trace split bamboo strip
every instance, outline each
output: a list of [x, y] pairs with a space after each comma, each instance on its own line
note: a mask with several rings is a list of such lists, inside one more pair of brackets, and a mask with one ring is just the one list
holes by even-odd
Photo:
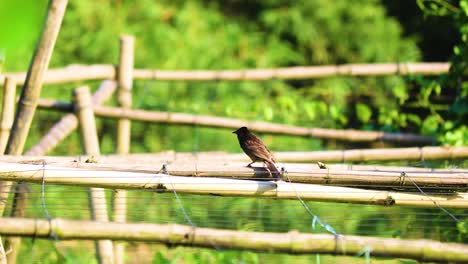
[[240, 250], [249, 250], [261, 252], [279, 252], [293, 254], [324, 254], [356, 256], [365, 246], [372, 249], [371, 255], [374, 256], [415, 259], [424, 262], [468, 262], [468, 246], [464, 244], [452, 243], [446, 243], [430, 240], [411, 240], [392, 238], [382, 238], [359, 236], [336, 236], [329, 234], [308, 234], [291, 231], [287, 233], [257, 232], [240, 231], [209, 228], [194, 228], [189, 226], [173, 224], [121, 223], [103, 223], [99, 222], [57, 219], [48, 220], [36, 219], [22, 219], [0, 218], [0, 234], [24, 236], [43, 238], [49, 238], [50, 233], [56, 233], [60, 240], [91, 239], [106, 239], [130, 241], [156, 242], [173, 246], [178, 245], [183, 246], [213, 248], [213, 244], [223, 249]]
[[[299, 196], [304, 200], [369, 204], [389, 206], [408, 206], [424, 208], [455, 208], [468, 209], [468, 193], [461, 192], [457, 193], [425, 194], [391, 191], [371, 190], [355, 188], [309, 184], [293, 183], [281, 181], [275, 182], [260, 180], [262, 181], [230, 179], [207, 177], [194, 177], [172, 176], [164, 174], [127, 172], [108, 170], [99, 170], [64, 168], [29, 164], [7, 163], [0, 163], [0, 180], [19, 181], [41, 183], [44, 178], [45, 184], [53, 184], [98, 187], [116, 189], [152, 189], [159, 192], [170, 192], [174, 190], [180, 193], [207, 195], [266, 197], [270, 197], [282, 199], [295, 199]], [[266, 174], [263, 168], [256, 169]]]
[[[121, 36], [120, 41], [120, 47], [118, 79], [119, 88], [118, 93], [118, 100], [119, 106], [125, 109], [131, 108], [132, 102], [132, 92], [131, 94], [133, 79], [134, 53], [134, 36]], [[118, 120], [117, 141], [117, 154], [127, 154], [130, 152], [131, 126], [130, 120], [126, 118], [122, 118]], [[127, 204], [127, 194], [126, 190], [115, 190], [113, 194], [114, 220], [115, 222], [122, 223], [126, 222]], [[124, 264], [124, 244], [118, 242], [114, 244], [115, 264]]]
[[[75, 114], [70, 113], [62, 117], [60, 121], [56, 123], [42, 139], [35, 145], [24, 154], [30, 156], [45, 155], [54, 148], [64, 139], [72, 132], [78, 127], [78, 122], [77, 118]], [[103, 81], [98, 89], [92, 97], [92, 102], [93, 106], [102, 104], [110, 98], [116, 89], [117, 85], [115, 81], [106, 80], [108, 81]], [[69, 103], [68, 106], [73, 110], [73, 104]]]
[[[232, 81], [255, 80], [284, 79], [305, 79], [320, 78], [334, 76], [362, 76], [393, 75], [397, 74], [404, 75], [420, 74], [421, 75], [436, 75], [448, 73], [450, 67], [450, 63], [440, 62], [431, 62], [427, 63], [394, 63], [372, 64], [355, 64], [312, 66], [304, 66], [284, 68], [260, 69], [222, 70], [169, 70], [147, 69], [134, 69], [134, 79], [172, 81]], [[115, 79], [116, 73], [115, 67], [112, 65], [96, 64], [98, 65], [71, 65], [64, 68], [48, 70], [44, 80], [48, 84], [64, 83], [78, 81], [106, 79]], [[5, 73], [0, 75], [0, 84], [4, 84], [4, 79], [9, 76], [14, 77], [21, 83], [25, 80], [25, 73]]]
[[[29, 67], [25, 81], [23, 86], [17, 111], [9, 139], [7, 144], [5, 154], [19, 155], [23, 152], [24, 146], [37, 105], [38, 100], [40, 95], [46, 70], [48, 67], [65, 12], [68, 0], [50, 0], [43, 30], [39, 41]], [[7, 257], [7, 262], [11, 264], [15, 264], [20, 242], [20, 238], [9, 238], [4, 245], [12, 250]], [[22, 200], [26, 201], [28, 189], [23, 185], [20, 185], [20, 191], [15, 194], [15, 200]], [[24, 209], [19, 207], [21, 205], [17, 203], [18, 207], [13, 207], [12, 216], [21, 215]]]
[[222, 70], [202, 70], [180, 71], [150, 70], [136, 69], [134, 73], [135, 79], [170, 80], [199, 81], [221, 81], [259, 80], [280, 79], [307, 79], [334, 76], [365, 76], [388, 75], [398, 74], [403, 75], [417, 74], [432, 75], [447, 73], [450, 66], [448, 63], [387, 63], [383, 64], [352, 64], [338, 65], [316, 66], [294, 67], [285, 68], [265, 69]]
[[[383, 141], [398, 142], [410, 144], [423, 144], [432, 143], [436, 140], [433, 137], [402, 133], [392, 133], [373, 131], [345, 130], [316, 128], [310, 128], [256, 121], [247, 121], [238, 119], [222, 117], [197, 115], [171, 112], [151, 111], [102, 106], [95, 106], [94, 111], [95, 115], [101, 117], [118, 119], [125, 118], [132, 120], [143, 122], [165, 123], [170, 124], [191, 125], [222, 128], [235, 129], [246, 125], [250, 130], [263, 133], [277, 134], [340, 140], [355, 142]], [[66, 110], [65, 103], [48, 100], [44, 101], [39, 101], [39, 107], [47, 109], [52, 109], [62, 111]], [[59, 108], [54, 106], [59, 104]]]
[[[84, 86], [74, 90], [74, 99], [76, 110], [75, 108], [80, 124], [83, 148], [86, 154], [99, 156], [100, 152], [96, 126], [92, 107], [92, 102], [90, 92], [88, 86]], [[90, 197], [91, 215], [92, 219], [102, 222], [108, 222], [107, 207], [106, 205], [105, 190], [101, 188], [90, 188]], [[101, 240], [96, 242], [96, 251], [99, 262], [105, 264], [114, 263], [114, 258], [112, 241], [108, 240]]]
[[14, 78], [6, 78], [3, 94], [3, 104], [0, 126], [0, 154], [3, 154], [7, 144], [11, 128], [13, 124], [15, 109], [16, 82]]

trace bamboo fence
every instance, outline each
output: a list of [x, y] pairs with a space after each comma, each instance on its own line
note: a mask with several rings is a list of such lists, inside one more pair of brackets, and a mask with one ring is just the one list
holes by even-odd
[[[414, 144], [423, 144], [432, 143], [436, 140], [433, 137], [401, 133], [394, 133], [374, 131], [346, 130], [317, 128], [309, 128], [255, 121], [247, 121], [238, 119], [212, 116], [196, 115], [181, 113], [142, 110], [103, 106], [95, 106], [93, 110], [95, 115], [100, 117], [118, 119], [124, 118], [136, 121], [145, 122], [187, 125], [213, 127], [219, 128], [236, 129], [243, 126], [247, 126], [250, 130], [263, 133], [288, 135], [329, 139], [335, 139], [356, 142], [382, 141], [395, 142]], [[39, 102], [39, 107], [45, 109], [50, 109], [69, 112], [71, 105], [63, 102], [53, 100], [41, 99]]]
[[[42, 33], [32, 58], [21, 93], [17, 111], [5, 151], [6, 154], [15, 155], [19, 155], [23, 152], [24, 146], [37, 105], [43, 83], [44, 76], [48, 67], [65, 12], [68, 0], [50, 0], [48, 10]], [[15, 195], [14, 202], [11, 215], [21, 217], [24, 215], [24, 202], [26, 201], [27, 189], [24, 185], [17, 185], [18, 195]], [[6, 240], [5, 245], [11, 251], [7, 256], [7, 262], [11, 264], [16, 263], [16, 259], [20, 243], [20, 238], [13, 237]], [[4, 191], [8, 192], [10, 191], [2, 187], [0, 191]], [[2, 209], [0, 215], [4, 214]], [[8, 184], [3, 186], [9, 186]]]
[[[100, 152], [96, 124], [92, 108], [92, 101], [89, 87], [83, 86], [74, 90], [74, 97], [76, 109], [75, 110], [80, 124], [83, 147], [85, 153], [89, 155], [100, 155]], [[90, 201], [91, 215], [92, 219], [102, 222], [109, 222], [107, 211], [105, 190], [102, 188], [91, 187], [90, 190]], [[96, 251], [99, 263], [108, 264], [114, 263], [114, 254], [112, 241], [108, 240], [101, 240], [96, 242]]]
[[50, 234], [56, 234], [60, 240], [81, 239], [108, 239], [126, 241], [138, 241], [162, 243], [171, 246], [192, 246], [210, 248], [214, 245], [219, 248], [233, 250], [248, 250], [260, 252], [280, 252], [292, 254], [324, 254], [356, 256], [364, 247], [371, 248], [371, 256], [376, 256], [413, 259], [425, 262], [457, 262], [464, 263], [468, 262], [468, 246], [464, 244], [450, 243], [445, 243], [429, 240], [407, 240], [392, 238], [381, 238], [358, 236], [336, 236], [328, 234], [306, 234], [293, 231], [286, 233], [236, 231], [208, 228], [197, 228], [175, 224], [154, 224], [106, 223], [91, 221], [82, 221], [58, 219], [47, 220], [16, 218], [0, 218], [0, 235], [31, 236], [38, 238], [49, 238]]
[[[314, 184], [291, 183], [283, 181], [276, 181], [230, 179], [200, 176], [194, 177], [175, 176], [162, 173], [129, 172], [110, 170], [81, 169], [29, 164], [7, 163], [0, 163], [0, 180], [17, 181], [52, 184], [118, 189], [150, 189], [159, 192], [169, 192], [174, 191], [181, 193], [228, 196], [270, 197], [281, 199], [298, 199], [331, 202], [357, 203], [390, 206], [409, 206], [425, 208], [468, 208], [468, 193], [462, 192], [451, 192], [434, 194], [362, 189], [356, 188], [331, 186]], [[259, 172], [263, 175], [267, 174], [263, 168], [255, 168], [250, 172], [251, 176]], [[224, 175], [217, 174], [223, 176], [231, 175], [231, 173]]]
[[[133, 74], [134, 78], [138, 80], [183, 81], [234, 81], [282, 79], [305, 79], [320, 78], [334, 76], [367, 76], [390, 75], [398, 74], [403, 75], [421, 74], [422, 75], [437, 75], [447, 73], [450, 67], [450, 63], [440, 62], [434, 62], [432, 63], [394, 63], [372, 64], [353, 64], [297, 67], [266, 69], [219, 70], [175, 70], [177, 71], [153, 69], [134, 69]], [[117, 75], [117, 71], [114, 65], [96, 64], [98, 65], [71, 65], [67, 67], [58, 69], [52, 69], [48, 71], [45, 76], [44, 83], [51, 84], [90, 80], [116, 79]], [[4, 79], [9, 76], [17, 79], [20, 84], [24, 82], [25, 78], [25, 73], [5, 73], [0, 75], [0, 85], [4, 83]]]

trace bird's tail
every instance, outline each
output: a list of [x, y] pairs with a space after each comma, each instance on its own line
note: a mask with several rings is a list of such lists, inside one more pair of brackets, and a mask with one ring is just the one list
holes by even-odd
[[274, 163], [269, 161], [266, 161], [264, 162], [269, 173], [272, 178], [278, 179], [278, 180], [282, 178], [281, 175], [281, 174], [276, 167]]

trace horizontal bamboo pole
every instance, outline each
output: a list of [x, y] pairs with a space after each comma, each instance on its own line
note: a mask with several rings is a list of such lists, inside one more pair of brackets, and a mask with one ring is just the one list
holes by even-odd
[[[432, 75], [437, 75], [447, 73], [450, 67], [450, 63], [440, 62], [433, 62], [431, 63], [394, 63], [372, 64], [352, 64], [296, 67], [269, 69], [216, 70], [179, 70], [135, 69], [133, 74], [135, 79], [145, 79], [171, 81], [175, 80], [194, 81], [214, 81], [224, 80], [229, 81], [252, 80], [287, 79], [307, 79], [334, 76], [359, 76], [392, 75], [396, 74], [405, 75], [413, 74]], [[116, 75], [116, 68], [112, 65], [106, 65], [99, 64], [95, 65], [70, 65], [64, 68], [47, 70], [44, 82], [48, 84], [72, 82], [77, 81], [109, 79], [115, 79]], [[17, 79], [20, 84], [24, 82], [25, 77], [25, 73], [5, 73], [0, 75], [0, 85], [3, 84], [6, 76], [11, 76]]]
[[[62, 83], [84, 81], [91, 80], [95, 80], [116, 79], [116, 70], [114, 65], [101, 65], [97, 64], [95, 65], [70, 65], [64, 68], [52, 69], [47, 70], [43, 79], [44, 84], [58, 84]], [[5, 78], [10, 76], [15, 78], [20, 85], [24, 82], [26, 75], [24, 72], [18, 72], [16, 73], [8, 73], [0, 74], [0, 84], [3, 84]]]
[[170, 245], [190, 246], [210, 248], [216, 246], [223, 249], [238, 250], [249, 250], [263, 252], [279, 252], [293, 254], [317, 254], [348, 255], [355, 256], [365, 247], [371, 248], [371, 256], [393, 257], [400, 258], [408, 258], [426, 262], [468, 262], [468, 246], [464, 244], [446, 243], [430, 240], [411, 240], [391, 238], [382, 238], [359, 236], [336, 236], [328, 234], [306, 234], [293, 231], [286, 233], [258, 232], [239, 231], [207, 228], [196, 228], [189, 226], [174, 224], [120, 223], [104, 223], [100, 222], [58, 219], [51, 220], [16, 218], [0, 218], [0, 234], [5, 235], [26, 236], [40, 238], [49, 238], [51, 233], [56, 234], [60, 240], [91, 239], [105, 239], [129, 241], [155, 242]]
[[[283, 180], [299, 183], [306, 183], [339, 186], [382, 187], [388, 187], [418, 189], [414, 186], [449, 189], [463, 191], [468, 191], [468, 170], [458, 169], [432, 169], [405, 167], [366, 166], [346, 165], [327, 165], [327, 169], [320, 169], [317, 164], [279, 164], [284, 172]], [[67, 168], [81, 168], [91, 170], [103, 170], [127, 172], [153, 173], [164, 165], [167, 173], [174, 176], [205, 177], [218, 177], [244, 179], [267, 179], [268, 172], [261, 167], [245, 167], [245, 164], [224, 162], [220, 163], [214, 163], [210, 161], [199, 161], [195, 162], [186, 160], [168, 162], [155, 160], [151, 163], [137, 165], [132, 162], [121, 160], [108, 160], [99, 158], [99, 163], [84, 163], [65, 161], [66, 162], [48, 161], [54, 166]]]
[[[27, 156], [29, 157], [7, 155], [5, 156], [0, 156], [0, 162], [31, 164], [43, 164], [61, 167], [78, 168], [98, 170], [110, 170], [134, 172], [153, 172], [165, 164], [172, 172], [174, 167], [179, 166], [183, 166], [188, 170], [193, 171], [193, 173], [186, 172], [187, 175], [197, 175], [202, 167], [207, 168], [207, 170], [213, 172], [213, 168], [226, 167], [222, 170], [230, 170], [231, 176], [237, 172], [238, 177], [253, 177], [245, 166], [250, 160], [245, 159], [245, 163], [234, 159], [229, 159], [231, 155], [223, 157], [217, 157], [217, 152], [202, 152], [196, 155], [192, 153], [177, 153], [169, 151], [155, 154], [104, 155], [100, 156], [81, 155], [77, 156]], [[327, 163], [326, 167], [331, 170], [367, 171], [376, 172], [408, 172], [453, 174], [458, 173], [468, 173], [468, 169], [452, 168], [431, 168], [399, 166], [365, 165], [343, 164], [331, 164]], [[277, 166], [290, 172], [299, 171], [305, 172], [319, 169], [317, 163], [277, 163]], [[91, 163], [85, 162], [91, 158], [96, 161]], [[231, 154], [235, 157], [240, 156], [240, 154]]]
[[[434, 147], [429, 146], [425, 147], [395, 148], [365, 149], [339, 150], [326, 151], [290, 152], [274, 152], [275, 160], [282, 162], [344, 162], [367, 161], [382, 161], [405, 160], [415, 160], [419, 161], [451, 159], [464, 159], [468, 158], [468, 147]], [[251, 160], [243, 153], [236, 154], [223, 152], [212, 152], [186, 153], [167, 151], [169, 152], [155, 153], [133, 154], [129, 156], [110, 155], [106, 158], [122, 158], [136, 162], [141, 162], [159, 160], [181, 160], [188, 159], [228, 161], [243, 161], [247, 162]]]
[[[438, 194], [434, 195], [402, 192], [370, 190], [364, 189], [298, 183], [245, 180], [228, 179], [208, 177], [186, 177], [155, 173], [143, 173], [102, 170], [78, 169], [28, 164], [8, 163], [0, 163], [0, 180], [32, 182], [39, 183], [43, 180], [48, 184], [70, 185], [119, 189], [152, 189], [162, 192], [169, 192], [174, 190], [180, 193], [201, 194], [231, 196], [272, 197], [282, 199], [296, 199], [299, 195], [302, 199], [316, 201], [358, 203], [390, 206], [395, 205], [409, 206], [427, 208], [436, 208], [440, 206], [448, 208], [468, 208], [468, 193], [460, 193]], [[221, 176], [228, 176], [233, 173], [217, 173]], [[262, 167], [254, 170], [260, 171], [265, 175], [265, 171]]]
[[134, 79], [169, 80], [202, 81], [223, 80], [229, 81], [248, 80], [290, 79], [305, 79], [326, 77], [333, 76], [365, 76], [392, 75], [396, 74], [405, 75], [413, 74], [436, 75], [448, 72], [450, 64], [446, 63], [384, 63], [380, 64], [353, 64], [337, 65], [315, 66], [293, 67], [286, 68], [264, 69], [220, 70], [204, 70], [178, 71], [152, 70], [136, 69], [134, 72]]
[[[94, 106], [94, 114], [99, 117], [118, 119], [125, 118], [136, 121], [174, 124], [189, 125], [235, 129], [246, 125], [250, 130], [263, 133], [278, 134], [329, 139], [333, 139], [357, 142], [382, 141], [398, 142], [416, 144], [431, 143], [435, 141], [433, 137], [402, 133], [391, 133], [375, 131], [345, 130], [316, 128], [309, 128], [264, 122], [248, 121], [238, 119], [212, 116], [208, 116], [179, 113], [141, 110], [102, 106]], [[38, 105], [40, 108], [57, 110], [62, 111], [69, 111], [69, 105], [65, 103], [51, 100], [44, 100], [40, 99]]]

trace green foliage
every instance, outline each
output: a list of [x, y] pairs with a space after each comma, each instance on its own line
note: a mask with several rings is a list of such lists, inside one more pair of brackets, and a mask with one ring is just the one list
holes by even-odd
[[[460, 146], [468, 144], [468, 131], [466, 125], [466, 121], [468, 118], [468, 83], [464, 77], [468, 74], [468, 0], [451, 1], [439, 0], [417, 0], [418, 4], [426, 15], [450, 17], [457, 26], [460, 36], [460, 41], [454, 47], [454, 52], [451, 61], [451, 66], [449, 74], [447, 78], [440, 78], [436, 80], [422, 82], [418, 104], [422, 107], [429, 109], [432, 115], [427, 117], [423, 123], [423, 129], [437, 132], [440, 136], [440, 141], [445, 144]], [[455, 95], [455, 100], [444, 107], [434, 103], [433, 98], [447, 93], [451, 93]], [[458, 5], [453, 3], [457, 1]]]

